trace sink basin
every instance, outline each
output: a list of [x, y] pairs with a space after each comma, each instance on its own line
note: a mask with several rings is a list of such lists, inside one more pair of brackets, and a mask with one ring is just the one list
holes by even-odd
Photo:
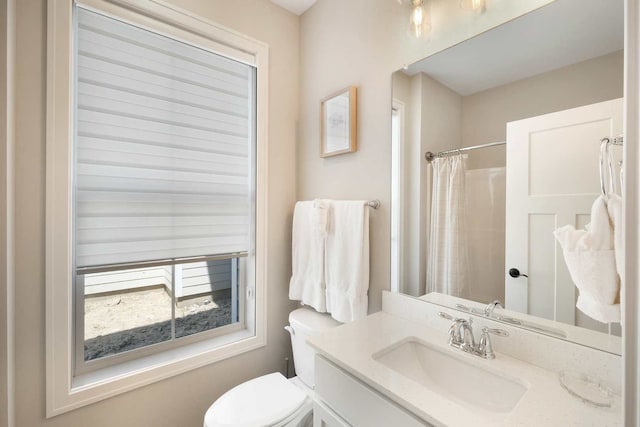
[[373, 358], [387, 367], [412, 380], [458, 403], [471, 406], [495, 413], [508, 413], [515, 407], [527, 390], [525, 386], [516, 380], [505, 377], [499, 373], [490, 371], [465, 361], [465, 357], [476, 357], [471, 355], [462, 353], [456, 357], [415, 338], [408, 338], [374, 354]]

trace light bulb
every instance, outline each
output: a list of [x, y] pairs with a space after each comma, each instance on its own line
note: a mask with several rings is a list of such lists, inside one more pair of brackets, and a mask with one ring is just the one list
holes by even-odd
[[486, 0], [461, 0], [460, 3], [460, 9], [479, 11], [481, 12], [485, 10], [486, 6]]
[[412, 0], [413, 9], [412, 9], [410, 17], [410, 26], [409, 30], [412, 35], [419, 38], [424, 37], [430, 32], [431, 28], [430, 20], [428, 15], [426, 6], [424, 4], [423, 0]]

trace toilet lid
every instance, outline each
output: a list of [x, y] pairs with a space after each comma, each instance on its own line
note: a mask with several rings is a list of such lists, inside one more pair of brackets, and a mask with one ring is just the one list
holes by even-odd
[[281, 373], [272, 373], [243, 383], [228, 391], [212, 404], [205, 416], [205, 427], [214, 427], [230, 426], [239, 427], [252, 427], [272, 425], [294, 413], [305, 401], [307, 395], [303, 390], [289, 382]]

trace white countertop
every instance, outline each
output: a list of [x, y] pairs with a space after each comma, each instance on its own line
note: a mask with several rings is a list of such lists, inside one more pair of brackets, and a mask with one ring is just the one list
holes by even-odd
[[[622, 425], [622, 407], [620, 396], [615, 396], [613, 408], [598, 408], [584, 403], [571, 395], [560, 386], [557, 373], [521, 361], [497, 352], [494, 360], [485, 360], [448, 346], [446, 331], [442, 331], [383, 312], [379, 312], [361, 320], [341, 326], [310, 338], [308, 342], [318, 353], [419, 417], [436, 426], [588, 426], [601, 427]], [[451, 400], [400, 374], [372, 358], [373, 354], [409, 337], [415, 337], [444, 352], [450, 352], [454, 357], [461, 358], [468, 362], [519, 380], [529, 389], [510, 413], [498, 414]], [[451, 381], [465, 381], [455, 373], [451, 372]]]

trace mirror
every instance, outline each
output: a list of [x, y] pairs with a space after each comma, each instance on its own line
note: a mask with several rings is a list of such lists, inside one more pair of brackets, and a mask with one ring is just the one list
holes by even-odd
[[[393, 73], [391, 258], [392, 290], [468, 312], [483, 313], [487, 303], [498, 299], [506, 308], [497, 307], [492, 317], [539, 332], [621, 354], [620, 323], [596, 321], [577, 307], [585, 307], [566, 264], [554, 231], [567, 224], [581, 230], [590, 222], [592, 205], [601, 193], [600, 158], [605, 160], [604, 182], [608, 193], [621, 193], [623, 147], [611, 143], [623, 132], [622, 121], [624, 22], [623, 0], [558, 0], [532, 12]], [[611, 142], [601, 154], [601, 139], [607, 137]], [[424, 157], [431, 152], [431, 162]]]

